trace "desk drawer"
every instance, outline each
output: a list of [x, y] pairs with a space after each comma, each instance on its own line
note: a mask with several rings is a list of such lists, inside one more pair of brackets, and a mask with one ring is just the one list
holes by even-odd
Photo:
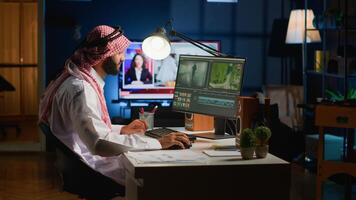
[[356, 108], [354, 107], [328, 106], [330, 105], [318, 105], [316, 108], [315, 125], [318, 126], [330, 127], [345, 128], [356, 128]]

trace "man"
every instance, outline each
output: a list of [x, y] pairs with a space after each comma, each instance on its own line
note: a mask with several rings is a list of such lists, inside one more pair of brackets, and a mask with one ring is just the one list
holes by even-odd
[[104, 79], [108, 74], [116, 75], [119, 71], [120, 65], [125, 59], [124, 54], [130, 42], [120, 31], [108, 26], [102, 25], [96, 27], [87, 35], [86, 40], [65, 63], [65, 68], [62, 74], [49, 85], [41, 100], [40, 107], [40, 121], [48, 124], [55, 136], [73, 151], [79, 155], [91, 168], [111, 178], [120, 184], [124, 186], [124, 167], [121, 161], [122, 157], [120, 154], [129, 150], [138, 149], [165, 149], [175, 145], [179, 145], [184, 148], [183, 143], [190, 143], [188, 138], [185, 134], [179, 133], [172, 133], [158, 140], [144, 136], [143, 134], [146, 130], [144, 121], [136, 120], [126, 126], [112, 125], [108, 113], [103, 93]]

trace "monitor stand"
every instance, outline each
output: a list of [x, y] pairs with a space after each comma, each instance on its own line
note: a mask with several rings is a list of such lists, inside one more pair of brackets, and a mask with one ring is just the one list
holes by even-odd
[[214, 117], [214, 124], [215, 132], [212, 132], [193, 134], [197, 137], [203, 138], [216, 140], [219, 139], [223, 139], [234, 138], [237, 136], [233, 135], [226, 134], [225, 130], [226, 120], [225, 118]]

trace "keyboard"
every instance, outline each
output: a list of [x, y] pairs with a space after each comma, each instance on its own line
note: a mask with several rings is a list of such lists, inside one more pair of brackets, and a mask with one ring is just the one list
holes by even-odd
[[[159, 128], [146, 131], [145, 135], [146, 135], [153, 138], [161, 138], [163, 136], [173, 132], [178, 132], [178, 131], [167, 128], [162, 127], [164, 128]], [[196, 140], [196, 136], [192, 135], [186, 134], [191, 142], [194, 142]]]

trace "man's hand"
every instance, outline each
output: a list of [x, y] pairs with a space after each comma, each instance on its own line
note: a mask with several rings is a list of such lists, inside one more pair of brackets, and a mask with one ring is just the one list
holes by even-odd
[[175, 132], [173, 133], [172, 133], [165, 135], [159, 139], [159, 141], [162, 147], [162, 149], [166, 149], [174, 145], [179, 145], [182, 149], [186, 149], [185, 148], [183, 143], [189, 144], [191, 143], [187, 135], [183, 133]]
[[121, 130], [121, 134], [128, 134], [126, 135], [138, 133], [140, 134], [144, 134], [146, 131], [146, 127], [147, 127], [145, 122], [140, 120], [134, 120], [134, 121], [127, 125], [122, 127]]

